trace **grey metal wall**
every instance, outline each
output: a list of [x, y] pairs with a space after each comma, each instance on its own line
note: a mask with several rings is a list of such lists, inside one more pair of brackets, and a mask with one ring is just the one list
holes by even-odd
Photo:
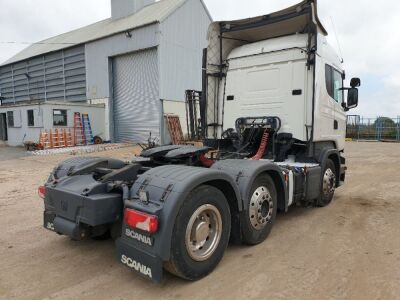
[[110, 98], [110, 80], [109, 59], [116, 56], [144, 49], [158, 46], [159, 42], [158, 40], [159, 24], [154, 24], [131, 31], [132, 38], [127, 37], [124, 33], [112, 36], [101, 40], [86, 44], [86, 56], [87, 88], [87, 95], [88, 99], [106, 99]]
[[160, 80], [161, 84], [160, 91], [161, 99], [170, 100], [184, 100], [185, 90], [190, 89], [201, 90], [202, 86], [202, 49], [207, 47], [207, 34], [208, 28], [212, 20], [207, 11], [200, 0], [188, 0], [175, 12], [170, 16], [161, 24], [160, 45]]
[[114, 140], [117, 142], [128, 142], [143, 143], [147, 142], [150, 131], [153, 137], [160, 137], [160, 116], [161, 104], [159, 96], [159, 86], [158, 65], [157, 48], [151, 49], [117, 57], [113, 61], [113, 101], [112, 106], [114, 117]]
[[6, 99], [3, 103], [16, 103], [24, 101], [41, 100], [49, 101], [53, 100], [76, 101], [86, 101], [86, 81], [85, 58], [85, 50], [84, 45], [66, 49], [27, 60], [6, 66], [0, 67], [0, 92]]
[[156, 1], [154, 0], [134, 0], [136, 1], [128, 0], [112, 0], [111, 3], [111, 15], [113, 19], [117, 19], [122, 18], [128, 16], [137, 12], [145, 6], [152, 4]]

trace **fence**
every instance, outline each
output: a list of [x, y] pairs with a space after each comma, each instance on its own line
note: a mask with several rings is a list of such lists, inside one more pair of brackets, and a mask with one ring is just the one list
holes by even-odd
[[367, 140], [386, 141], [384, 140], [393, 141], [400, 141], [400, 116], [396, 118], [379, 117], [375, 118], [365, 118], [358, 115], [351, 115], [347, 117], [347, 138], [355, 140]]

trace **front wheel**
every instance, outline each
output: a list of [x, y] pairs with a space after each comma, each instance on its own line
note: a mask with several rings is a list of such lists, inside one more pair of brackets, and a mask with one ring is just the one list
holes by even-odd
[[179, 212], [175, 222], [171, 244], [171, 257], [169, 262], [164, 265], [165, 269], [176, 276], [189, 280], [197, 280], [204, 277], [214, 270], [222, 258], [229, 241], [231, 225], [231, 219], [229, 206], [223, 193], [219, 190], [211, 186], [204, 185], [196, 189], [190, 193]]
[[328, 159], [322, 175], [322, 188], [320, 196], [317, 200], [316, 205], [319, 207], [324, 207], [330, 204], [331, 203], [334, 196], [336, 185], [336, 170], [334, 162], [330, 159]]

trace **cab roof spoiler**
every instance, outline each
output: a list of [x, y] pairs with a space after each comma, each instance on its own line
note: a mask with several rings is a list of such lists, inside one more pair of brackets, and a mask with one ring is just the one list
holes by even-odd
[[223, 35], [224, 38], [241, 41], [249, 43], [292, 34], [308, 32], [310, 24], [316, 25], [324, 35], [329, 35], [318, 17], [317, 8], [317, 0], [304, 0], [304, 1], [285, 9], [266, 15], [239, 20], [227, 21], [218, 21], [211, 24], [209, 28], [208, 37], [210, 42], [214, 38], [216, 33], [220, 36]]

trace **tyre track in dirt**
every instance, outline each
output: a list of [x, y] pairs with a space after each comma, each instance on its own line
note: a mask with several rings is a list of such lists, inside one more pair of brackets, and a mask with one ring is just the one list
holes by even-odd
[[[328, 207], [322, 209], [294, 207], [285, 215], [278, 215], [276, 225], [267, 241], [255, 247], [229, 246], [223, 260], [216, 270], [205, 279], [193, 283], [184, 281], [169, 275], [161, 285], [155, 285], [141, 278], [119, 264], [115, 259], [114, 246], [111, 241], [93, 241], [75, 242], [42, 229], [43, 205], [35, 191], [56, 164], [71, 156], [27, 157], [0, 162], [0, 255], [0, 299], [7, 299], [174, 299], [260, 299], [400, 299], [400, 236], [397, 231], [400, 226], [400, 144], [348, 143], [346, 151], [349, 168], [346, 185], [337, 191], [334, 202]], [[88, 156], [109, 156], [130, 160], [137, 149], [127, 148]]]

